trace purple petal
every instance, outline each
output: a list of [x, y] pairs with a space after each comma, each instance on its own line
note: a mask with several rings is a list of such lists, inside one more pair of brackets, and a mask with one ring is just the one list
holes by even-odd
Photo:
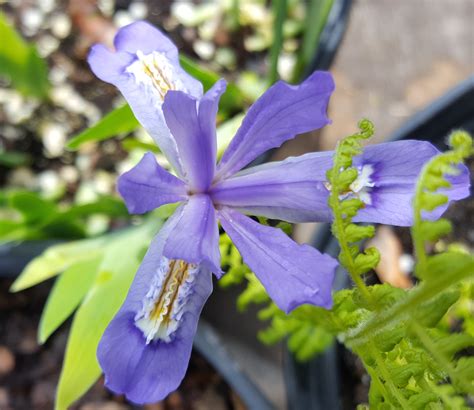
[[239, 130], [224, 154], [218, 167], [217, 174], [218, 178], [225, 178], [239, 170], [263, 153], [272, 148], [278, 147], [285, 141], [293, 138], [298, 134], [321, 128], [330, 122], [326, 115], [326, 111], [329, 98], [334, 89], [334, 84], [331, 74], [327, 72], [315, 72], [299, 86], [293, 86], [281, 81], [275, 84], [262, 95], [249, 110]]
[[145, 300], [149, 299], [150, 288], [157, 271], [163, 264], [162, 250], [167, 237], [176, 223], [176, 219], [172, 217], [162, 229], [152, 243], [137, 273], [124, 303], [105, 331], [98, 348], [97, 355], [101, 367], [105, 375], [105, 383], [108, 388], [119, 394], [124, 394], [131, 401], [139, 404], [156, 402], [163, 399], [178, 387], [186, 372], [199, 317], [203, 306], [212, 290], [211, 272], [201, 267], [195, 275], [193, 281], [180, 284], [179, 292], [186, 291], [178, 294], [178, 300], [171, 306], [172, 310], [179, 302], [180, 312], [177, 329], [171, 335], [169, 341], [153, 340], [148, 344], [143, 331], [136, 326], [136, 316], [143, 308]]
[[225, 90], [226, 83], [222, 79], [210, 89], [200, 101], [180, 91], [171, 91], [167, 93], [163, 107], [164, 115], [168, 126], [175, 139], [183, 168], [184, 176], [192, 189], [196, 192], [206, 192], [214, 177], [216, 154], [216, 136], [215, 127], [218, 104], [220, 96]]
[[[353, 220], [357, 222], [366, 222], [387, 224], [399, 226], [411, 226], [413, 222], [413, 209], [412, 204], [416, 183], [423, 166], [434, 156], [440, 152], [431, 144], [423, 141], [408, 140], [385, 143], [369, 146], [364, 150], [363, 154], [354, 161], [355, 166], [370, 166], [373, 170], [372, 178], [374, 185], [370, 190], [371, 203], [366, 205]], [[464, 198], [469, 195], [469, 173], [466, 167], [461, 166], [459, 175], [450, 178], [453, 184], [451, 188], [440, 191], [448, 195], [450, 201]], [[438, 208], [430, 215], [430, 219], [436, 219], [446, 210], [448, 204]]]
[[212, 189], [210, 194], [215, 204], [229, 206], [246, 214], [257, 215], [294, 222], [330, 221], [332, 217], [327, 202], [329, 193], [325, 185], [326, 178], [325, 173], [332, 165], [333, 152], [321, 152], [308, 154], [298, 157], [289, 158], [283, 161], [270, 163], [246, 169], [216, 184]]
[[[162, 106], [164, 96], [169, 89], [178, 89], [186, 92], [198, 98], [202, 95], [202, 84], [190, 76], [180, 67], [176, 48], [167, 37], [154, 27], [144, 22], [136, 22], [119, 30], [115, 40], [117, 51], [113, 52], [101, 45], [95, 45], [91, 50], [88, 60], [93, 72], [102, 80], [115, 85], [121, 92], [131, 107], [136, 117], [147, 130], [175, 169], [178, 175], [182, 175], [182, 171], [175, 142], [164, 120]], [[145, 63], [154, 70], [153, 73], [145, 67]]]
[[239, 250], [245, 262], [261, 281], [269, 295], [278, 306], [287, 313], [302, 304], [307, 303], [328, 308], [332, 306], [331, 292], [337, 261], [327, 255], [321, 254], [315, 249], [307, 245], [299, 245], [278, 229], [262, 225], [239, 213], [228, 208], [224, 208], [219, 211], [219, 216], [223, 227]]
[[151, 153], [146, 153], [138, 164], [129, 171], [121, 175], [118, 180], [118, 191], [125, 201], [128, 209], [131, 214], [141, 214], [152, 210], [168, 203], [172, 203], [184, 200], [187, 198], [186, 188], [183, 182], [162, 168], [157, 162], [155, 156]]
[[186, 204], [176, 211], [178, 221], [169, 238], [166, 244], [163, 252], [166, 257], [170, 259], [182, 259], [192, 263], [201, 263], [220, 277], [221, 271], [220, 266], [219, 235], [217, 222], [214, 208], [211, 199], [206, 194], [197, 194], [191, 196]]
[[121, 51], [134, 54], [139, 50], [145, 54], [148, 54], [154, 51], [159, 51], [163, 53], [171, 60], [177, 63], [179, 58], [177, 49], [173, 42], [158, 29], [145, 21], [137, 21], [121, 28], [117, 33], [114, 39], [114, 45], [117, 51]]

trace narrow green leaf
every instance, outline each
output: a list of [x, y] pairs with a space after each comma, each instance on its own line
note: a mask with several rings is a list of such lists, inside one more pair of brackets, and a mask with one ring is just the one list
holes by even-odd
[[110, 196], [101, 196], [95, 201], [90, 203], [78, 205], [74, 205], [69, 209], [63, 213], [63, 218], [76, 218], [85, 217], [96, 214], [103, 214], [112, 217], [126, 217], [130, 216], [122, 199]]
[[57, 208], [55, 204], [49, 201], [42, 199], [37, 193], [22, 191], [10, 193], [9, 202], [11, 207], [21, 213], [27, 223], [33, 223], [39, 221], [44, 221], [56, 212]]
[[273, 22], [273, 40], [270, 52], [270, 66], [268, 76], [268, 82], [271, 86], [278, 78], [278, 64], [279, 58], [283, 43], [283, 26], [287, 13], [287, 0], [272, 0]]
[[47, 67], [45, 61], [40, 58], [34, 46], [30, 45], [21, 38], [10, 25], [7, 21], [4, 15], [0, 12], [0, 74], [6, 75], [16, 89], [25, 95], [41, 98], [46, 98], [49, 88], [49, 83], [47, 75]]
[[49, 248], [41, 255], [30, 262], [12, 285], [10, 291], [17, 292], [33, 286], [46, 280], [62, 272], [75, 263], [92, 259], [101, 254], [101, 248], [112, 235], [108, 235], [100, 238], [77, 241], [64, 244], [55, 245]]
[[89, 142], [98, 142], [115, 136], [124, 133], [128, 133], [134, 130], [139, 126], [139, 122], [135, 117], [129, 105], [127, 104], [113, 110], [100, 120], [96, 124], [75, 136], [66, 144], [66, 147], [71, 150], [76, 150], [83, 144]]
[[2, 151], [0, 153], [0, 165], [10, 168], [14, 168], [26, 164], [29, 160], [29, 155], [25, 153], [16, 151], [10, 151], [6, 152]]
[[[180, 55], [180, 61], [181, 65], [186, 72], [200, 81], [206, 91], [212, 87], [216, 81], [218, 81], [221, 77], [220, 75], [212, 71], [203, 68], [186, 56]], [[223, 112], [225, 117], [234, 112], [241, 110], [244, 104], [244, 98], [242, 93], [238, 87], [233, 83], [228, 83], [226, 91], [222, 96], [220, 100], [219, 107], [220, 112]]]
[[125, 150], [129, 152], [135, 149], [140, 149], [145, 151], [149, 151], [155, 153], [159, 153], [161, 152], [159, 148], [154, 144], [148, 143], [146, 143], [130, 137], [125, 139], [121, 141], [122, 146]]
[[90, 288], [97, 273], [97, 269], [101, 258], [95, 258], [88, 260], [79, 262], [71, 266], [56, 280], [55, 284], [50, 293], [44, 309], [42, 315], [39, 327], [39, 343], [44, 343], [49, 337], [74, 311], [79, 305], [84, 296]]
[[88, 390], [100, 375], [101, 371], [96, 358], [96, 350], [101, 337], [105, 329], [123, 302], [139, 264], [143, 248], [147, 246], [151, 239], [152, 233], [149, 226], [143, 225], [137, 228], [133, 228], [119, 234], [108, 244], [98, 270], [98, 274], [90, 290], [75, 315], [67, 344], [65, 357], [57, 391], [56, 404], [56, 410], [65, 410]]

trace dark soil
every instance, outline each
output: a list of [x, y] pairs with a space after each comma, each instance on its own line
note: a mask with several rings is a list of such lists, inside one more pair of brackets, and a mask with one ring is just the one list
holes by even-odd
[[[51, 286], [48, 282], [17, 294], [12, 294], [7, 291], [12, 282], [4, 279], [0, 281], [0, 410], [50, 410], [54, 408], [55, 389], [58, 381], [69, 328], [69, 324], [63, 326], [43, 347], [37, 344], [36, 337], [41, 311]], [[130, 404], [122, 397], [113, 395], [105, 389], [102, 377], [81, 400], [70, 409], [76, 410], [112, 410], [143, 409], [152, 410], [211, 409], [215, 410], [244, 409], [243, 404], [218, 373], [197, 352], [193, 352], [187, 374], [179, 389], [162, 402], [142, 407]]]

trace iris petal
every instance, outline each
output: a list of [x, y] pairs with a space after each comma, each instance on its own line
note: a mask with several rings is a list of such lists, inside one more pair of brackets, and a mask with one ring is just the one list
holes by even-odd
[[[354, 162], [355, 166], [371, 165], [373, 172], [371, 178], [374, 186], [369, 193], [372, 202], [358, 212], [353, 221], [360, 222], [380, 223], [401, 226], [411, 226], [413, 222], [413, 213], [412, 202], [418, 177], [424, 165], [439, 152], [431, 143], [422, 141], [408, 140], [404, 141], [389, 142], [370, 146], [365, 149], [362, 155], [357, 157]], [[440, 190], [449, 197], [449, 201], [462, 199], [469, 196], [469, 172], [465, 166], [459, 166], [459, 175], [448, 177], [452, 184], [451, 188]], [[438, 219], [447, 208], [447, 204], [438, 208], [427, 216], [431, 219]]]
[[219, 276], [221, 272], [220, 266], [219, 235], [217, 222], [214, 207], [208, 195], [201, 194], [190, 196], [188, 202], [179, 208], [176, 212], [176, 216], [178, 221], [165, 245], [164, 254], [168, 259], [181, 259], [193, 263], [202, 263], [209, 269]]
[[176, 217], [171, 217], [153, 241], [137, 273], [124, 303], [105, 331], [98, 348], [97, 355], [101, 367], [105, 375], [105, 385], [115, 393], [124, 394], [130, 401], [141, 404], [155, 402], [161, 400], [178, 387], [186, 372], [198, 321], [203, 305], [212, 291], [212, 281], [210, 271], [199, 265], [190, 289], [183, 297], [178, 325], [168, 342], [160, 339], [147, 343], [146, 335], [135, 323], [137, 314], [143, 309], [143, 303], [150, 291], [150, 286], [157, 271], [163, 262], [163, 248], [170, 234], [178, 221]]
[[141, 214], [152, 210], [164, 204], [178, 202], [186, 199], [187, 197], [185, 184], [180, 180], [162, 168], [157, 162], [155, 156], [151, 153], [146, 153], [138, 164], [133, 168], [119, 177], [118, 184], [118, 191], [124, 199], [130, 213], [135, 214]]
[[287, 313], [302, 304], [307, 303], [328, 308], [332, 306], [331, 292], [337, 261], [327, 255], [321, 254], [315, 249], [307, 245], [299, 245], [278, 229], [262, 225], [239, 213], [228, 208], [224, 208], [219, 211], [219, 216], [222, 226], [239, 250], [245, 262], [260, 280], [271, 298], [278, 306]]
[[330, 221], [331, 213], [327, 203], [328, 191], [325, 185], [326, 178], [325, 173], [332, 165], [333, 152], [320, 152], [289, 158], [283, 161], [270, 163], [246, 169], [214, 185], [211, 191], [211, 197], [216, 204], [229, 206], [247, 214], [256, 215], [293, 222]]
[[88, 58], [92, 71], [101, 79], [116, 86], [121, 92], [129, 104], [136, 117], [153, 138], [178, 174], [182, 176], [182, 170], [175, 142], [165, 122], [162, 110], [163, 98], [168, 89], [181, 89], [198, 98], [202, 96], [202, 84], [190, 76], [180, 67], [177, 50], [170, 40], [157, 29], [145, 22], [135, 22], [119, 30], [115, 40], [117, 51], [113, 52], [101, 45], [97, 45], [92, 48]]
[[171, 91], [167, 93], [163, 107], [164, 115], [168, 126], [175, 139], [186, 179], [192, 189], [198, 192], [205, 192], [211, 184], [214, 176], [216, 156], [216, 134], [215, 127], [219, 98], [225, 90], [226, 85], [225, 81], [220, 80], [206, 93], [202, 99], [197, 100], [191, 96], [179, 91]]
[[294, 86], [281, 81], [271, 87], [251, 106], [236, 135], [223, 155], [222, 159], [217, 168], [217, 175], [220, 179], [225, 178], [235, 173], [263, 153], [272, 148], [278, 147], [285, 141], [293, 138], [299, 134], [321, 128], [330, 122], [326, 115], [326, 111], [329, 98], [334, 89], [334, 82], [330, 73], [326, 72], [315, 72], [300, 85]]

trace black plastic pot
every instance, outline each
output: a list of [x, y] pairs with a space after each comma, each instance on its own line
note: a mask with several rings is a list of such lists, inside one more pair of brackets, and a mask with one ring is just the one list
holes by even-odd
[[19, 275], [27, 264], [29, 262], [34, 258], [44, 252], [47, 248], [60, 242], [57, 240], [39, 240], [35, 241], [15, 242], [12, 243], [0, 244], [0, 277], [14, 278]]
[[[298, 363], [288, 350], [285, 357], [285, 379], [287, 388], [288, 410], [324, 410], [328, 409], [338, 410], [343, 408], [341, 395], [343, 390], [342, 382], [344, 378], [341, 367], [343, 360], [343, 347], [336, 344], [308, 363]], [[442, 150], [446, 149], [446, 139], [450, 132], [457, 129], [463, 129], [474, 134], [474, 77], [473, 75], [446, 94], [415, 115], [387, 139], [391, 141], [413, 139], [429, 141]], [[322, 252], [337, 256], [339, 249], [337, 242], [332, 235], [329, 224], [319, 229], [311, 244]], [[340, 268], [336, 274], [335, 291], [350, 286], [348, 275]]]
[[305, 68], [304, 77], [308, 76], [316, 70], [326, 70], [330, 68], [334, 60], [346, 30], [352, 4], [352, 0], [335, 0], [329, 14], [328, 19], [319, 39], [319, 44], [313, 59], [309, 65]]

